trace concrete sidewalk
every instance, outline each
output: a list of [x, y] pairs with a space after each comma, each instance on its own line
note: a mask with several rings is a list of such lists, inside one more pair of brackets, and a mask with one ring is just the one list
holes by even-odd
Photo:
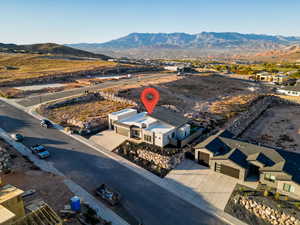
[[[81, 136], [75, 134], [71, 134], [65, 131], [64, 128], [59, 125], [55, 124], [55, 128], [62, 132], [83, 143], [97, 151], [98, 151], [117, 162], [147, 179], [163, 188], [177, 196], [209, 214], [217, 217], [225, 222], [229, 224], [240, 225], [245, 225], [247, 224], [230, 215], [226, 213], [222, 210], [218, 208], [213, 206], [202, 200], [198, 193], [191, 191], [185, 191], [187, 190], [185, 186], [177, 183], [176, 185], [166, 179], [159, 178], [159, 177], [144, 169], [120, 156], [89, 140], [88, 140]], [[6, 99], [2, 100], [28, 113], [34, 117], [40, 120], [45, 118], [34, 111], [39, 106], [30, 107], [26, 108]]]
[[[83, 201], [96, 211], [98, 216], [103, 218], [108, 221], [110, 221], [115, 225], [130, 225], [101, 202], [95, 198], [86, 191], [80, 186], [69, 179], [65, 178], [64, 182], [70, 190], [75, 195], [80, 197], [82, 201]], [[12, 146], [24, 156], [28, 157], [29, 160], [33, 162], [33, 163], [44, 171], [52, 173], [60, 176], [65, 177], [62, 173], [52, 166], [52, 164], [44, 160], [42, 160], [35, 156], [31, 152], [27, 147], [20, 143], [14, 141], [10, 137], [4, 130], [0, 128], [0, 137], [4, 139], [8, 143]]]

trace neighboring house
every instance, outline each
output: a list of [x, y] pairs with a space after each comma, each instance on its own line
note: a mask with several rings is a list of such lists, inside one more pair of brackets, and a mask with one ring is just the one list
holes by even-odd
[[25, 225], [23, 224], [42, 225], [48, 224], [55, 225], [63, 225], [62, 221], [53, 210], [46, 204], [44, 204], [39, 207], [35, 208], [31, 213], [25, 214], [24, 203], [22, 197], [23, 191], [11, 185], [6, 185], [1, 187], [0, 188], [0, 225]]
[[260, 182], [269, 186], [277, 189], [277, 191], [295, 198], [300, 198], [300, 155], [295, 153], [290, 152], [257, 145], [235, 139], [231, 133], [227, 131], [220, 131], [219, 133], [208, 138], [195, 146], [195, 158], [198, 162], [198, 163], [208, 167], [212, 170], [232, 177], [244, 181], [253, 181]]
[[287, 86], [279, 88], [277, 88], [277, 93], [291, 96], [300, 96], [300, 83], [298, 82], [293, 86]]
[[163, 147], [169, 144], [176, 146], [181, 145], [180, 142], [187, 138], [190, 134], [190, 126], [188, 123], [189, 119], [181, 116], [176, 113], [162, 110], [158, 111], [154, 111], [151, 115], [145, 112], [138, 113], [136, 109], [125, 109], [120, 111], [114, 112], [108, 115], [109, 125], [109, 129], [114, 129], [116, 133], [120, 134], [129, 138], [132, 138], [140, 140], [144, 142], [158, 146]]
[[270, 74], [267, 72], [262, 72], [264, 73], [259, 73], [254, 76], [254, 79], [258, 81], [267, 82], [269, 82], [277, 84], [286, 84], [291, 79], [287, 76], [282, 74], [274, 75]]
[[25, 213], [23, 200], [21, 195], [25, 192], [13, 186], [9, 185], [6, 185], [0, 188], [0, 224], [3, 225], [9, 225], [13, 223], [15, 221], [25, 216]]

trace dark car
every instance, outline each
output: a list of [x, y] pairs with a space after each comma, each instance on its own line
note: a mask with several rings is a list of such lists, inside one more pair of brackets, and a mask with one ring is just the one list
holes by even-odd
[[23, 135], [22, 135], [18, 133], [14, 134], [11, 135], [12, 139], [13, 139], [18, 142], [22, 142], [24, 139]]
[[101, 184], [96, 190], [96, 195], [100, 196], [102, 199], [106, 200], [109, 204], [113, 206], [118, 204], [119, 203], [121, 199], [121, 195], [118, 192], [114, 191], [107, 186], [106, 184]]
[[47, 128], [53, 127], [53, 125], [49, 120], [43, 119], [40, 124], [42, 127]]

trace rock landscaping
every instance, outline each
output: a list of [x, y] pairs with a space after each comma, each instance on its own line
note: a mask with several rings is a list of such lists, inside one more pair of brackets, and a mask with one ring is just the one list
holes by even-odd
[[300, 225], [300, 201], [292, 200], [278, 193], [274, 193], [268, 190], [255, 190], [238, 184], [233, 192], [231, 197], [225, 208], [225, 212], [226, 212], [242, 220], [251, 225], [293, 225]]
[[126, 141], [121, 145], [113, 151], [118, 154], [155, 174], [161, 177], [166, 176], [168, 172], [174, 168], [180, 163], [181, 163], [184, 158], [185, 153], [189, 149], [185, 149], [166, 147], [162, 148], [150, 144], [142, 143], [138, 144], [128, 141]]
[[4, 147], [0, 146], [0, 173], [4, 172], [4, 173], [9, 171], [11, 167], [11, 157], [7, 150]]

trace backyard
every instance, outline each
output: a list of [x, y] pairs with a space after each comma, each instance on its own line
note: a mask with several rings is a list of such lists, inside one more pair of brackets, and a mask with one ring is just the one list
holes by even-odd
[[299, 153], [300, 139], [299, 133], [300, 129], [300, 107], [293, 105], [278, 105], [268, 109], [242, 134], [241, 138], [254, 142], [258, 142], [265, 145], [273, 147], [282, 148], [289, 151], [295, 151]]
[[160, 82], [152, 83], [147, 83], [143, 82], [138, 84], [119, 87], [106, 90], [113, 92], [119, 96], [137, 101], [139, 101], [140, 95], [145, 86], [154, 86], [160, 93], [160, 100], [157, 104], [178, 112], [185, 116], [193, 118], [203, 117], [203, 114], [210, 114], [210, 118], [227, 119], [246, 109], [251, 101], [259, 94], [264, 92], [263, 88], [257, 84], [251, 82], [228, 78], [223, 76], [203, 74], [195, 74], [179, 78], [175, 76], [168, 79], [160, 80]]

